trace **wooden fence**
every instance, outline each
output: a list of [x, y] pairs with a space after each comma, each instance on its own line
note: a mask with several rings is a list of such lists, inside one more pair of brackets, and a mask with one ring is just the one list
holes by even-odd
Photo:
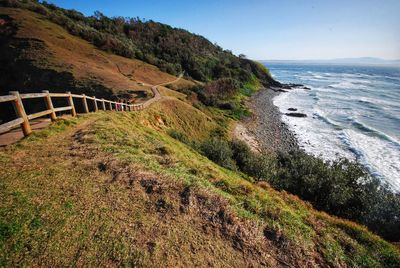
[[[21, 94], [17, 91], [11, 91], [10, 95], [0, 96], [0, 103], [7, 102], [12, 102], [16, 114], [18, 118], [16, 119], [0, 125], [0, 134], [9, 131], [17, 126], [21, 126], [23, 132], [25, 136], [29, 135], [32, 131], [29, 121], [41, 117], [49, 115], [52, 121], [57, 120], [57, 112], [69, 111], [73, 117], [77, 115], [74, 103], [74, 99], [81, 99], [84, 111], [84, 113], [89, 113], [88, 99], [93, 102], [94, 112], [99, 110], [131, 111], [142, 110], [145, 106], [142, 104], [127, 104], [127, 103], [111, 101], [103, 99], [99, 99], [94, 96], [90, 97], [84, 94], [80, 95], [74, 94], [70, 92], [64, 93], [49, 93], [49, 91], [42, 91], [42, 93], [33, 93]], [[37, 98], [44, 98], [46, 104], [47, 110], [31, 114], [26, 114], [22, 100]], [[68, 106], [54, 108], [52, 98], [66, 98], [68, 102]]]

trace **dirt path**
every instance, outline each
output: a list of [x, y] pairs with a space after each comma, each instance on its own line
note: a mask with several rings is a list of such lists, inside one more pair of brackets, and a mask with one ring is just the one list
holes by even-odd
[[171, 84], [172, 84], [178, 81], [182, 78], [184, 73], [181, 73], [176, 79], [172, 81], [159, 84], [152, 86], [152, 88], [151, 89], [154, 95], [153, 98], [152, 98], [148, 100], [143, 103], [143, 107], [146, 108], [152, 104], [153, 103], [160, 100], [163, 97], [160, 92], [158, 88], [158, 86], [165, 86]]
[[[20, 127], [19, 127], [5, 133], [0, 134], [0, 147], [4, 147], [19, 141], [23, 139], [24, 137], [23, 133]], [[182, 78], [184, 73], [181, 73], [175, 80], [155, 85], [151, 87], [154, 97], [148, 100], [143, 103], [143, 107], [146, 108], [155, 102], [160, 100], [163, 97], [159, 91], [157, 86], [165, 86], [174, 83], [178, 81]], [[45, 128], [51, 124], [51, 120], [48, 118], [38, 118], [40, 119], [30, 122], [32, 130], [39, 130]], [[62, 116], [62, 118], [68, 117], [70, 116]], [[117, 64], [118, 70], [119, 68]]]

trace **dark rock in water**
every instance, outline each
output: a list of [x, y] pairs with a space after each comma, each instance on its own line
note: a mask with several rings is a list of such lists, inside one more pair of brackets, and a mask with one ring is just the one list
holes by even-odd
[[281, 90], [283, 89], [287, 89], [289, 90], [297, 88], [308, 90], [310, 90], [312, 89], [308, 87], [301, 84], [298, 84], [290, 83], [288, 84], [281, 84]]
[[307, 115], [306, 114], [293, 112], [294, 113], [285, 113], [285, 115], [293, 117], [307, 117]]
[[282, 89], [285, 87], [270, 87], [271, 90], [275, 92], [289, 92], [287, 91]]
[[289, 83], [288, 85], [292, 88], [300, 87], [304, 87], [304, 85], [300, 84]]
[[282, 84], [282, 89], [292, 89], [292, 87], [288, 84]]
[[282, 88], [287, 89], [299, 88], [303, 88], [305, 86], [301, 84], [288, 83], [290, 84], [282, 84]]
[[288, 108], [288, 111], [297, 111], [297, 109], [295, 108]]

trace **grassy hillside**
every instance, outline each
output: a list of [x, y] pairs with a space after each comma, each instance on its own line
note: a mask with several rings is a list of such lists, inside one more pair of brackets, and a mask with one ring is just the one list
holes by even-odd
[[315, 210], [308, 204], [289, 194], [275, 191], [267, 183], [253, 184], [251, 179], [243, 174], [225, 169], [212, 162], [188, 146], [170, 137], [167, 133], [172, 129], [186, 129], [197, 141], [205, 137], [218, 125], [213, 119], [194, 107], [172, 97], [164, 97], [162, 101], [139, 113], [102, 112], [56, 122], [48, 129], [38, 132], [21, 142], [0, 151], [0, 191], [0, 266], [176, 266], [244, 266], [303, 267], [307, 266], [366, 267], [399, 267], [400, 253], [393, 246], [354, 223], [335, 218]]
[[[19, 8], [0, 7], [0, 94], [10, 90], [35, 91], [47, 89], [53, 92], [69, 90], [101, 97], [126, 98], [146, 98], [151, 85], [174, 80], [173, 75], [185, 70], [188, 77], [166, 87], [158, 86], [163, 97], [142, 112], [102, 112], [82, 115], [77, 118], [60, 119], [47, 129], [36, 132], [20, 142], [0, 150], [0, 267], [31, 266], [112, 266], [181, 267], [204, 266], [227, 267], [316, 267], [400, 267], [400, 252], [394, 246], [368, 231], [365, 227], [317, 211], [308, 203], [284, 191], [276, 191], [266, 181], [256, 181], [267, 176], [277, 189], [288, 189], [276, 183], [294, 183], [293, 192], [312, 189], [318, 191], [314, 184], [332, 179], [343, 171], [338, 165], [337, 171], [320, 162], [315, 165], [304, 157], [293, 163], [291, 157], [287, 162], [294, 167], [279, 167], [282, 172], [273, 174], [260, 155], [248, 157], [244, 147], [237, 147], [243, 166], [234, 157], [226, 140], [234, 120], [248, 114], [246, 99], [260, 87], [278, 83], [271, 78], [267, 69], [256, 63], [223, 50], [202, 37], [155, 22], [136, 19], [107, 18], [100, 13], [88, 18], [77, 12], [34, 1], [0, 0], [0, 4]], [[356, 194], [354, 190], [342, 193], [341, 188], [333, 191], [327, 190], [341, 198]], [[347, 185], [348, 177], [342, 176], [340, 182]], [[215, 164], [227, 159], [229, 163]], [[331, 177], [320, 179], [327, 174]]]
[[[58, 91], [64, 92], [68, 90], [75, 92], [109, 98], [118, 96], [126, 98], [130, 96], [143, 97], [143, 92], [150, 92], [150, 85], [156, 84], [167, 81], [173, 81], [175, 77], [161, 71], [156, 67], [139, 60], [122, 57], [100, 50], [88, 42], [70, 34], [63, 28], [47, 19], [42, 15], [24, 9], [0, 8], [0, 47], [2, 52], [0, 58], [0, 93], [6, 93], [10, 90], [28, 91], [49, 90], [53, 92]], [[189, 88], [193, 83], [182, 78], [181, 85]]]

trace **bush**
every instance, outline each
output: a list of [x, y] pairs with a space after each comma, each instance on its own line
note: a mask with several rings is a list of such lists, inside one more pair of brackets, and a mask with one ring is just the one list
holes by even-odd
[[200, 148], [201, 152], [208, 158], [218, 164], [224, 167], [233, 170], [237, 169], [235, 163], [233, 159], [233, 152], [229, 144], [226, 140], [217, 137], [213, 137], [202, 142]]
[[192, 143], [191, 142], [187, 136], [181, 132], [177, 131], [173, 129], [172, 129], [168, 131], [168, 134], [173, 138], [180, 141], [181, 142], [188, 145]]
[[[349, 218], [360, 218], [363, 208], [366, 203], [365, 196], [365, 186], [370, 182], [370, 178], [364, 169], [359, 165], [346, 159], [341, 159], [331, 163], [324, 162], [322, 159], [312, 156], [300, 151], [296, 151], [289, 154], [279, 154], [277, 159], [278, 169], [277, 175], [270, 181], [273, 186], [296, 194], [300, 196], [304, 199], [312, 202], [316, 208], [328, 211], [331, 213]], [[360, 179], [363, 179], [363, 187], [360, 183]]]
[[245, 142], [239, 140], [235, 140], [231, 142], [231, 146], [233, 153], [233, 159], [235, 160], [236, 164], [241, 171], [253, 177], [257, 180], [268, 180], [274, 175], [275, 169], [275, 164], [274, 159], [265, 155], [258, 154], [251, 151], [249, 147]]
[[386, 184], [384, 184], [377, 178], [372, 177], [362, 166], [357, 163], [345, 159], [341, 159], [331, 162], [326, 162], [319, 158], [312, 156], [300, 151], [279, 154], [277, 158], [277, 173], [269, 181], [274, 188], [287, 191], [297, 195], [310, 202], [318, 209], [323, 210], [331, 214], [349, 219], [364, 224], [381, 236], [392, 241], [400, 241], [400, 236], [399, 229], [400, 231], [400, 194], [391, 192]]
[[218, 108], [226, 110], [233, 110], [237, 109], [236, 105], [234, 104], [236, 103], [224, 102], [223, 103], [219, 103], [218, 106]]
[[370, 198], [368, 205], [370, 205], [364, 209], [368, 212], [364, 214], [361, 222], [368, 226], [372, 230], [383, 237], [391, 241], [400, 242], [400, 194], [392, 192], [387, 185], [381, 185], [381, 183], [377, 182], [375, 187], [369, 187], [368, 192], [369, 193], [368, 198]]
[[[317, 157], [298, 151], [287, 153], [280, 153], [276, 156], [264, 155], [252, 152], [246, 143], [238, 140], [228, 141], [224, 139], [224, 133], [219, 128], [212, 132], [211, 137], [202, 142], [200, 147], [194, 147], [211, 160], [224, 167], [233, 170], [238, 169], [257, 180], [263, 180], [269, 182], [276, 190], [284, 190], [296, 195], [307, 201], [311, 202], [315, 208], [322, 210], [334, 215], [352, 220], [367, 226], [373, 231], [385, 238], [392, 241], [400, 241], [400, 194], [391, 192], [387, 185], [381, 183], [379, 179], [371, 177], [361, 165], [346, 159], [341, 159], [331, 162], [327, 162]], [[170, 135], [186, 144], [193, 144], [184, 134], [171, 130]]]

